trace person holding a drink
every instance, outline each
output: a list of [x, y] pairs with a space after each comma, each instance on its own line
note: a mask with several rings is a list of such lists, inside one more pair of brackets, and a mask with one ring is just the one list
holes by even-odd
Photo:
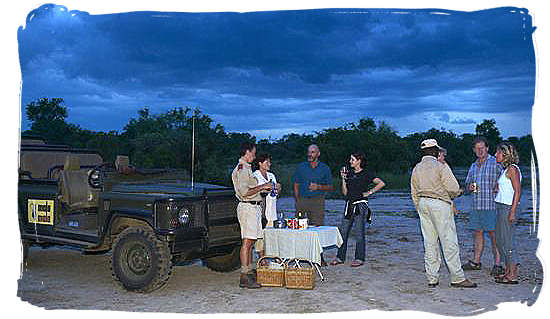
[[[348, 239], [354, 224], [359, 227], [358, 236], [356, 240], [355, 258], [350, 267], [358, 267], [363, 265], [365, 260], [365, 220], [369, 218], [368, 213], [368, 197], [377, 192], [385, 186], [384, 182], [366, 169], [367, 163], [365, 154], [362, 152], [355, 152], [350, 155], [349, 163], [351, 168], [350, 170], [345, 165], [340, 171], [342, 182], [342, 192], [346, 197], [346, 203], [343, 220], [340, 229], [344, 241], [338, 250], [337, 257], [329, 264], [334, 265], [343, 264], [346, 258], [347, 246]], [[371, 188], [371, 183], [375, 186]]]
[[317, 145], [313, 144], [308, 147], [307, 154], [307, 162], [300, 163], [296, 168], [294, 175], [294, 187], [295, 206], [297, 212], [307, 212], [307, 217], [310, 223], [319, 226], [324, 225], [325, 192], [333, 190], [332, 179], [330, 168], [325, 164], [319, 161], [320, 151]]
[[484, 247], [484, 242], [483, 233], [487, 232], [491, 241], [494, 265], [491, 272], [493, 276], [503, 273], [504, 269], [500, 264], [500, 255], [496, 247], [495, 235], [496, 221], [496, 217], [495, 192], [497, 188], [497, 182], [502, 170], [502, 166], [498, 164], [495, 158], [488, 153], [488, 142], [484, 137], [480, 136], [474, 139], [472, 146], [477, 159], [470, 167], [465, 181], [466, 187], [466, 191], [472, 193], [473, 199], [472, 211], [470, 212], [468, 228], [473, 231], [474, 253], [473, 258], [461, 266], [465, 270], [481, 270], [481, 257]]
[[[295, 200], [295, 204], [296, 212], [306, 213], [310, 225], [323, 226], [324, 222], [325, 193], [333, 190], [331, 170], [326, 164], [318, 161], [321, 153], [317, 145], [313, 144], [307, 148], [307, 161], [298, 164], [294, 173], [294, 178], [293, 188]], [[321, 254], [321, 266], [327, 266], [322, 253]]]
[[[271, 167], [271, 155], [267, 153], [261, 153], [256, 157], [255, 164], [257, 167], [253, 174], [259, 185], [267, 183], [271, 183], [272, 187], [270, 192], [261, 192], [261, 196], [263, 197], [262, 204], [262, 210], [267, 222], [266, 227], [273, 227], [274, 221], [278, 219], [276, 206], [277, 196], [281, 191], [281, 184], [277, 182], [275, 175], [269, 171]], [[262, 237], [256, 241], [256, 250], [259, 254], [262, 258], [264, 254], [264, 241]]]

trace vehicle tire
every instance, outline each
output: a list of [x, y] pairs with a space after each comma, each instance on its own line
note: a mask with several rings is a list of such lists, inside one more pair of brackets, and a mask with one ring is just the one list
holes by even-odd
[[241, 264], [240, 261], [240, 246], [236, 246], [229, 254], [207, 258], [203, 260], [207, 267], [213, 271], [222, 272], [228, 272], [233, 271], [239, 268]]
[[28, 240], [22, 240], [22, 261], [24, 266], [26, 266], [28, 261], [29, 250], [31, 245], [31, 242]]
[[157, 289], [161, 287], [167, 282], [170, 277], [172, 268], [171, 256], [168, 244], [158, 239], [151, 230], [141, 227], [131, 227], [126, 229], [118, 235], [113, 245], [111, 269], [113, 277], [127, 290], [146, 293]]

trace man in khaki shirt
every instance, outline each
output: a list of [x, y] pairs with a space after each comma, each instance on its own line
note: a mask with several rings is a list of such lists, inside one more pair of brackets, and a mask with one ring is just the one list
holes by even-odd
[[271, 191], [271, 183], [266, 183], [261, 185], [257, 185], [257, 181], [254, 177], [251, 168], [251, 162], [255, 159], [256, 153], [256, 147], [255, 143], [245, 142], [241, 145], [239, 161], [232, 173], [232, 180], [235, 191], [235, 194], [239, 201], [237, 208], [237, 215], [241, 230], [242, 243], [240, 251], [241, 273], [239, 286], [243, 288], [259, 288], [260, 286], [256, 281], [253, 271], [252, 263], [253, 259], [252, 252], [252, 248], [258, 238], [263, 238], [263, 233], [261, 221], [261, 210], [260, 206], [262, 199], [259, 191]]
[[439, 241], [451, 276], [451, 287], [468, 288], [474, 288], [478, 286], [466, 279], [460, 263], [460, 255], [452, 206], [452, 199], [458, 196], [461, 192], [458, 183], [449, 166], [441, 163], [437, 159], [439, 152], [439, 147], [435, 139], [426, 139], [421, 144], [422, 160], [413, 168], [411, 179], [411, 195], [420, 217], [421, 229], [424, 241], [425, 254], [424, 259], [428, 282], [428, 286], [434, 288], [439, 284], [439, 270], [441, 263], [439, 247]]

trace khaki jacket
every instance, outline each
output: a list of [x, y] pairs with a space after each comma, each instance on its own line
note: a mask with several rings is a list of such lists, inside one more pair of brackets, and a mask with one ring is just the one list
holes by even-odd
[[436, 158], [432, 156], [424, 156], [421, 161], [414, 167], [411, 178], [411, 196], [416, 207], [420, 197], [427, 197], [439, 199], [452, 204], [452, 199], [456, 197], [460, 194], [460, 189], [457, 181], [449, 166], [438, 162]]

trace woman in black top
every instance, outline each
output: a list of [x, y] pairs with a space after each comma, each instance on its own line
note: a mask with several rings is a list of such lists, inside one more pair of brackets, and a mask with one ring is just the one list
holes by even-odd
[[[342, 192], [346, 197], [346, 205], [343, 220], [340, 229], [343, 238], [343, 242], [338, 251], [337, 258], [332, 261], [331, 265], [343, 264], [346, 258], [347, 244], [348, 238], [354, 222], [358, 223], [359, 231], [359, 235], [356, 241], [355, 260], [351, 263], [351, 267], [358, 267], [364, 264], [365, 258], [365, 220], [368, 210], [368, 197], [383, 188], [385, 184], [382, 180], [366, 170], [366, 157], [363, 152], [356, 152], [351, 154], [349, 163], [351, 167], [350, 173], [344, 167], [340, 172], [342, 180]], [[372, 182], [376, 186], [369, 188]]]

